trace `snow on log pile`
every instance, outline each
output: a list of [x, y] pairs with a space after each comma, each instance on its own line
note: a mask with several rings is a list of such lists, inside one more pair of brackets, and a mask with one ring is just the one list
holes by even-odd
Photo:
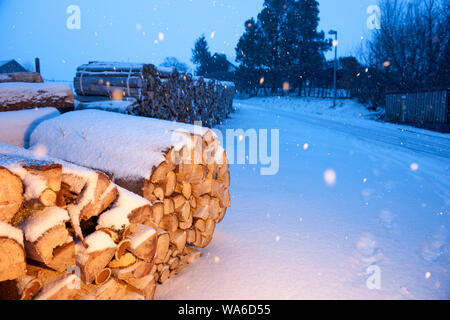
[[42, 77], [40, 73], [32, 72], [19, 72], [15, 73], [4, 73], [0, 74], [0, 83], [7, 82], [19, 82], [36, 83], [40, 83], [44, 82]]
[[14, 82], [7, 82], [3, 83], [0, 83], [0, 111], [8, 111], [48, 107], [54, 107], [60, 109], [73, 108], [74, 104], [74, 98], [72, 90], [70, 87], [61, 84], [51, 83], [36, 83]]
[[[202, 248], [206, 247], [212, 239], [216, 224], [222, 220], [230, 203], [229, 187], [230, 183], [229, 167], [225, 151], [220, 146], [216, 135], [209, 129], [197, 126], [155, 119], [132, 116], [95, 110], [85, 110], [68, 113], [47, 121], [38, 126], [31, 136], [31, 148], [44, 147], [50, 155], [87, 167], [98, 169], [113, 177], [114, 182], [126, 189], [142, 196], [153, 203], [151, 220], [161, 237], [165, 237], [169, 248], [168, 252], [165, 248], [158, 249], [155, 268], [159, 273], [159, 282], [164, 282], [178, 266], [188, 263], [189, 258], [179, 255], [186, 250], [186, 243]], [[107, 215], [113, 215], [114, 207], [109, 214], [104, 214], [99, 220], [99, 224], [120, 233], [118, 226], [113, 226]]]
[[[32, 151], [0, 143], [0, 299], [132, 299], [145, 300], [153, 298], [159, 274], [155, 263], [159, 255], [165, 255], [163, 262], [167, 264], [171, 259], [166, 232], [156, 227], [151, 220], [152, 207], [149, 201], [115, 185], [105, 174], [44, 156], [43, 148]], [[198, 256], [198, 252], [186, 247], [179, 254], [188, 264]], [[180, 264], [169, 271], [173, 274], [178, 272], [185, 266]]]
[[92, 62], [78, 67], [74, 83], [74, 87], [78, 96], [106, 96], [118, 101], [125, 97], [133, 97], [139, 102], [139, 106], [135, 107], [133, 112], [137, 115], [168, 120], [174, 120], [189, 123], [196, 121], [202, 121], [205, 126], [213, 126], [219, 123], [231, 113], [233, 97], [235, 90], [234, 84], [230, 82], [221, 82], [193, 76], [189, 74], [182, 74], [171, 68], [156, 67], [151, 64], [144, 64], [113, 62]]

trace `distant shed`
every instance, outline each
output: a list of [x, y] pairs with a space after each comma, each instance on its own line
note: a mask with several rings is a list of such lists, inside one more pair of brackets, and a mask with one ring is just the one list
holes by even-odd
[[23, 72], [27, 72], [27, 70], [20, 64], [17, 61], [13, 59], [9, 60], [6, 60], [0, 61], [0, 73], [10, 73]]
[[399, 123], [403, 123], [419, 127], [446, 132], [450, 132], [450, 90], [447, 88], [433, 89], [421, 90], [413, 92], [390, 92], [386, 94], [386, 120]]

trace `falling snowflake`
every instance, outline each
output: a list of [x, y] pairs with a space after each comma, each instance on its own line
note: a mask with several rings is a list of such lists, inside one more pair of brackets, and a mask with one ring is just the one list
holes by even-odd
[[337, 179], [335, 171], [331, 169], [329, 169], [324, 172], [324, 180], [328, 186], [334, 186], [336, 183], [336, 179]]

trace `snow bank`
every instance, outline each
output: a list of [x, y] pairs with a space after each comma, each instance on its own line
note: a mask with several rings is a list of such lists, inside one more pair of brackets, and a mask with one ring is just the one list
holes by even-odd
[[[173, 147], [180, 147], [186, 143], [186, 133], [196, 133], [200, 135], [205, 135], [208, 129], [192, 125], [149, 118], [138, 117], [95, 110], [85, 110], [66, 113], [59, 117], [44, 122], [33, 131], [31, 138], [32, 148], [39, 145], [45, 146], [49, 155], [88, 167], [95, 168], [102, 167], [105, 171], [114, 173], [116, 179], [123, 178], [139, 180], [143, 179], [149, 179], [153, 168], [165, 161], [165, 153]], [[99, 150], [105, 151], [99, 154]]]
[[18, 243], [23, 247], [24, 246], [23, 239], [23, 234], [22, 230], [14, 227], [6, 223], [0, 221], [0, 237], [4, 237], [15, 240]]
[[54, 108], [38, 108], [34, 109], [11, 111], [0, 112], [0, 142], [6, 143], [22, 147], [28, 147], [30, 135], [37, 125], [46, 120], [59, 116], [60, 112]]
[[326, 99], [307, 97], [300, 97], [279, 96], [275, 97], [259, 97], [243, 100], [235, 100], [234, 106], [238, 108], [242, 105], [256, 106], [264, 109], [314, 115], [329, 119], [375, 119], [378, 113], [369, 110], [365, 105], [361, 104], [354, 99], [338, 99], [336, 103], [336, 107], [332, 109], [333, 103], [333, 99]]

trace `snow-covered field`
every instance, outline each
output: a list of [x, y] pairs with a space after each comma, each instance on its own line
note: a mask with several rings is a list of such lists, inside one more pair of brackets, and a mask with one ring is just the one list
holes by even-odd
[[[260, 176], [259, 166], [247, 165], [231, 165], [232, 205], [224, 221], [218, 226], [212, 243], [204, 252], [204, 257], [175, 277], [157, 289], [157, 299], [422, 299], [450, 299], [450, 273], [449, 231], [450, 225], [450, 136], [419, 129], [374, 121], [375, 115], [368, 112], [355, 102], [341, 103], [336, 110], [329, 110], [330, 100], [287, 98], [256, 98], [234, 102], [237, 110], [222, 128], [280, 129], [280, 172], [273, 176]], [[380, 288], [370, 290], [366, 283], [368, 279], [380, 279]]]

